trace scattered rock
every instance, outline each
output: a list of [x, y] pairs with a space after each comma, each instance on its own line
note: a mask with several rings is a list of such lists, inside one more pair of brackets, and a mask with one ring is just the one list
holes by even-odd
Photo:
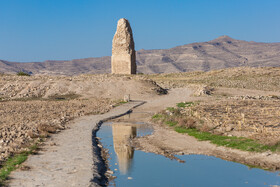
[[20, 170], [27, 171], [31, 169], [31, 167], [25, 165], [21, 165], [20, 168]]
[[107, 169], [106, 173], [111, 175], [114, 174], [114, 171], [108, 170]]
[[[28, 102], [22, 101], [12, 101], [0, 102], [0, 162], [4, 161], [7, 158], [13, 153], [24, 151], [26, 146], [30, 145], [33, 140], [38, 141], [42, 137], [48, 137], [50, 133], [55, 133], [66, 128], [65, 126], [67, 122], [79, 116], [81, 110], [84, 111], [82, 115], [95, 113], [99, 113], [104, 111], [108, 111], [112, 108], [110, 106], [111, 101], [107, 99], [103, 99], [98, 99], [82, 100], [60, 101], [47, 101], [33, 100]], [[54, 146], [57, 144], [51, 141], [50, 145]], [[82, 103], [85, 107], [80, 107]]]
[[225, 129], [226, 132], [229, 132], [233, 130], [233, 127], [229, 126], [228, 125]]
[[235, 96], [231, 97], [231, 99], [244, 100], [279, 100], [280, 98], [280, 96], [274, 96], [276, 95], [268, 96], [264, 96], [260, 95], [256, 96], [247, 95], [243, 95], [241, 96]]
[[129, 94], [124, 96], [124, 100], [125, 102], [129, 102], [130, 100], [130, 95]]

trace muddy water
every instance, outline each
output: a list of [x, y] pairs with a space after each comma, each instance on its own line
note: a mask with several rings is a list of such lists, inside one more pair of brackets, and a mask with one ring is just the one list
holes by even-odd
[[263, 186], [280, 185], [280, 177], [278, 172], [271, 172], [258, 169], [251, 169], [244, 165], [237, 163], [227, 161], [214, 157], [202, 155], [182, 155], [177, 157], [186, 162], [184, 163], [180, 163], [175, 160], [171, 160], [163, 156], [136, 150], [130, 146], [130, 139], [135, 138], [133, 137], [147, 135], [152, 133], [152, 128], [148, 125], [140, 122], [136, 123], [130, 123], [120, 120], [121, 121], [104, 123], [101, 127], [97, 134], [97, 136], [101, 138], [101, 142], [106, 149], [108, 149], [110, 157], [109, 160], [109, 166], [116, 178], [110, 182], [109, 186], [131, 186], [135, 187], [140, 186], [226, 186], [230, 187], [243, 186], [253, 186], [251, 187]]

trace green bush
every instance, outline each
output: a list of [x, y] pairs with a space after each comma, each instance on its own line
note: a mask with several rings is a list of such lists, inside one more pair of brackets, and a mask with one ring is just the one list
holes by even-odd
[[182, 102], [181, 103], [177, 103], [177, 107], [181, 108], [185, 108], [186, 107], [186, 103]]
[[166, 121], [166, 123], [165, 121], [166, 125], [173, 126], [177, 125], [178, 122], [174, 121]]
[[194, 103], [192, 102], [179, 102], [181, 103], [177, 103], [177, 107], [181, 108], [190, 107], [194, 105]]
[[174, 112], [175, 110], [175, 108], [173, 107], [167, 107], [167, 110], [171, 112]]
[[16, 73], [18, 74], [16, 75], [21, 76], [30, 76], [30, 74], [22, 71]]
[[161, 114], [156, 114], [152, 116], [152, 119], [159, 119], [163, 117], [163, 115]]

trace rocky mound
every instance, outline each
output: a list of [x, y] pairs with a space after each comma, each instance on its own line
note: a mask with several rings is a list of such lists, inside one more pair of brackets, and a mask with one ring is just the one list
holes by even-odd
[[115, 99], [113, 100], [123, 99], [123, 95], [130, 94], [132, 99], [140, 99], [144, 97], [150, 97], [156, 94], [165, 94], [166, 92], [154, 82], [140, 76], [128, 76], [104, 74], [100, 75], [83, 75], [70, 77], [64, 76], [27, 76], [5, 75], [0, 75], [0, 96], [1, 100], [24, 100], [32, 98], [41, 99], [51, 99], [83, 98], [89, 98], [94, 97]]

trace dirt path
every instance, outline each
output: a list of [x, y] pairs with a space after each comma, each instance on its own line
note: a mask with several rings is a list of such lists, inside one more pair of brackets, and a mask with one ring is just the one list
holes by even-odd
[[40, 151], [38, 155], [31, 155], [23, 165], [30, 166], [30, 170], [26, 171], [18, 170], [14, 172], [10, 175], [10, 181], [9, 186], [31, 187], [36, 186], [54, 186], [58, 187], [73, 186], [98, 186], [97, 183], [102, 182], [102, 177], [100, 173], [101, 167], [104, 167], [102, 162], [97, 154], [91, 154], [97, 152], [98, 147], [96, 146], [92, 147], [92, 132], [99, 127], [97, 124], [99, 121], [112, 116], [116, 116], [125, 113], [133, 107], [142, 102], [131, 102], [118, 107], [105, 114], [101, 115], [86, 116], [75, 120], [68, 126], [71, 128], [66, 130], [61, 133], [53, 135], [51, 139], [48, 140], [42, 151]]

